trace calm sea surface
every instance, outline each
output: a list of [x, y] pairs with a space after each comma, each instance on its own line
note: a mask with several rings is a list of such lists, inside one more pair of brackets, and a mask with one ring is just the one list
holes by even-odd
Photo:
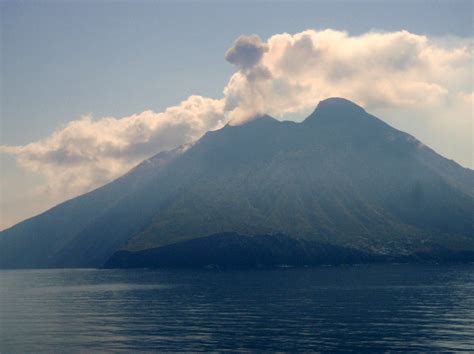
[[173, 351], [229, 350], [334, 351], [438, 350], [474, 351], [474, 265], [453, 266], [421, 265], [373, 265], [324, 268], [282, 269], [245, 271], [68, 270], [0, 271], [0, 352], [66, 352], [158, 350]]

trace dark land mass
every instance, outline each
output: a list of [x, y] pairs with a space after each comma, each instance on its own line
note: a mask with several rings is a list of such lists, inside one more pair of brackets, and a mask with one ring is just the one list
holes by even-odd
[[144, 267], [221, 265], [226, 266], [287, 265], [306, 265], [398, 261], [474, 261], [474, 172], [441, 156], [412, 136], [393, 128], [350, 101], [334, 98], [321, 102], [313, 113], [302, 123], [280, 122], [268, 116], [261, 116], [239, 126], [229, 126], [206, 134], [192, 145], [161, 153], [145, 161], [122, 177], [94, 191], [68, 201], [0, 233], [0, 268], [96, 267]]

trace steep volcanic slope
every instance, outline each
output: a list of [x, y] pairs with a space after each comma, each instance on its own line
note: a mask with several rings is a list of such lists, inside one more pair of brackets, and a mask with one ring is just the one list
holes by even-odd
[[[120, 200], [142, 188], [153, 177], [159, 175], [166, 165], [182, 152], [179, 148], [172, 151], [160, 153], [150, 159], [145, 161], [122, 177], [96, 190], [65, 202], [35, 217], [26, 220], [0, 233], [0, 268], [29, 268], [60, 267], [65, 266], [60, 259], [65, 249], [69, 248], [77, 236], [91, 225], [110, 209], [114, 207]], [[124, 242], [109, 239], [115, 246], [108, 254], [117, 248], [123, 246]], [[76, 249], [77, 254], [82, 250]], [[89, 257], [94, 258], [93, 253]]]
[[191, 183], [184, 185], [155, 217], [152, 223], [130, 241], [126, 249], [133, 251], [159, 246], [191, 238], [229, 231], [247, 235], [282, 233], [294, 237], [347, 246], [377, 253], [409, 253], [418, 248], [437, 244], [455, 247], [456, 243], [472, 246], [473, 212], [472, 186], [474, 181], [472, 172], [457, 165], [453, 170], [450, 162], [436, 154], [436, 166], [426, 156], [433, 158], [433, 152], [409, 135], [395, 130], [351, 102], [340, 99], [331, 99], [322, 102], [314, 113], [302, 124], [281, 123], [268, 117], [262, 117], [242, 126], [230, 127], [208, 134], [182, 159], [186, 162], [178, 169], [193, 177]]
[[[220, 130], [208, 133], [186, 151], [159, 155], [162, 163], [139, 174], [134, 171], [115, 182], [96, 191], [63, 204], [44, 214], [4, 231], [0, 237], [0, 250], [8, 256], [0, 261], [2, 267], [27, 266], [101, 266], [118, 249], [123, 266], [139, 265], [128, 261], [127, 255], [136, 259], [136, 253], [163, 248], [174, 250], [185, 249], [189, 252], [189, 241], [198, 238], [206, 240], [205, 247], [213, 247], [209, 240], [221, 241], [227, 238], [209, 236], [231, 232], [242, 237], [262, 235], [280, 235], [277, 243], [257, 242], [261, 254], [268, 254], [260, 248], [286, 244], [281, 238], [299, 239], [298, 249], [308, 247], [308, 253], [318, 257], [313, 245], [323, 245], [359, 254], [358, 259], [365, 259], [366, 255], [398, 257], [426, 253], [474, 251], [473, 219], [474, 173], [438, 155], [411, 136], [396, 130], [366, 112], [360, 107], [344, 99], [330, 99], [321, 102], [313, 114], [302, 123], [279, 122], [268, 116], [259, 117], [242, 126], [227, 126]], [[32, 241], [38, 248], [33, 252], [27, 249]], [[147, 266], [154, 266], [152, 256]], [[121, 266], [116, 257], [113, 265]]]

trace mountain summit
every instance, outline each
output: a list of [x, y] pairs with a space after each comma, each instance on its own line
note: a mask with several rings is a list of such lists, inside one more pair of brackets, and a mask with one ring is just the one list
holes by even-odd
[[333, 97], [321, 101], [318, 105], [315, 111], [321, 112], [325, 111], [338, 112], [356, 112], [361, 113], [366, 111], [362, 107], [349, 100], [342, 98], [337, 97]]
[[231, 266], [256, 265], [344, 263], [378, 261], [474, 260], [473, 210], [474, 202], [474, 172], [440, 156], [411, 136], [391, 127], [352, 102], [338, 97], [321, 101], [313, 113], [302, 123], [280, 122], [267, 115], [239, 126], [227, 126], [217, 131], [209, 132], [187, 149], [180, 148], [154, 156], [117, 180], [94, 191], [59, 205], [40, 215], [20, 223], [0, 234], [0, 266], [4, 268], [43, 267], [137, 267], [225, 265]]

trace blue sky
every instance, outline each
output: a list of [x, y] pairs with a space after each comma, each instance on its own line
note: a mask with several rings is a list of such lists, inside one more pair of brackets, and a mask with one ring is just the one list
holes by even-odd
[[[405, 30], [421, 35], [440, 38], [458, 37], [467, 38], [472, 37], [473, 1], [274, 1], [190, 1], [2, 1], [1, 9], [1, 145], [24, 145], [44, 138], [71, 121], [83, 115], [124, 117], [147, 110], [159, 112], [182, 101], [193, 94], [219, 99], [223, 96], [222, 92], [235, 70], [223, 57], [226, 51], [241, 34], [257, 34], [264, 40], [278, 33], [297, 33], [307, 29], [319, 29], [332, 28], [356, 36], [372, 30], [386, 32]], [[19, 168], [12, 156], [1, 154], [2, 169], [1, 180], [1, 210], [5, 220], [2, 225], [6, 225], [51, 206], [39, 198], [33, 199], [28, 192], [40, 185], [43, 177]]]

